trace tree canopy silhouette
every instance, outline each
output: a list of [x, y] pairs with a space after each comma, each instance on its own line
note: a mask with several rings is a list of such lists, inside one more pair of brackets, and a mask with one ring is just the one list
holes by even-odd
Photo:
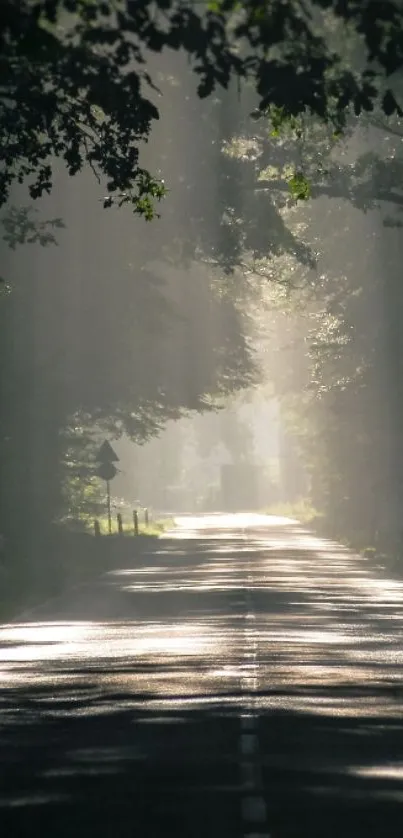
[[[274, 107], [283, 119], [307, 110], [342, 129], [347, 111], [353, 107], [356, 114], [371, 111], [377, 101], [386, 115], [401, 113], [391, 80], [403, 67], [403, 43], [401, 38], [403, 11], [399, 2], [391, 0], [316, 0], [284, 3], [280, 0], [215, 0], [196, 2], [189, 0], [26, 0], [3, 0], [0, 9], [0, 139], [3, 161], [0, 176], [0, 203], [6, 203], [13, 183], [28, 180], [31, 196], [35, 198], [52, 189], [54, 158], [62, 158], [71, 176], [89, 164], [105, 190], [104, 205], [130, 203], [135, 212], [150, 220], [155, 216], [155, 207], [166, 191], [164, 183], [140, 165], [140, 150], [159, 114], [154, 101], [158, 92], [147, 66], [147, 55], [167, 49], [187, 52], [193, 72], [199, 77], [198, 95], [207, 98], [218, 85], [226, 89], [233, 77], [251, 82], [259, 98], [257, 116]], [[328, 32], [341, 20], [356, 37], [359, 59], [354, 67], [346, 64]]]

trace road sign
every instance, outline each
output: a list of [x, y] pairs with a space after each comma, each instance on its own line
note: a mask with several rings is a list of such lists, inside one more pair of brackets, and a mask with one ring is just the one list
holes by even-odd
[[117, 469], [114, 463], [119, 461], [119, 458], [109, 442], [105, 439], [99, 450], [96, 459], [99, 465], [96, 471], [97, 476], [106, 481], [107, 491], [107, 502], [108, 530], [110, 534], [112, 530], [111, 517], [110, 479], [111, 481], [116, 475]]
[[114, 464], [110, 462], [102, 462], [98, 467], [96, 471], [97, 476], [106, 481], [110, 481], [116, 476], [117, 470]]
[[99, 450], [96, 458], [97, 462], [102, 463], [110, 463], [119, 462], [119, 458], [109, 442], [106, 439], [101, 446]]

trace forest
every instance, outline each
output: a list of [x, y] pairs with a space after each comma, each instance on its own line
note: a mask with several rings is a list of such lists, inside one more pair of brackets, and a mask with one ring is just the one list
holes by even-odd
[[13, 568], [42, 553], [45, 534], [84, 509], [96, 510], [103, 493], [94, 472], [94, 455], [100, 439], [127, 437], [140, 447], [181, 417], [218, 412], [232, 397], [249, 389], [264, 390], [277, 400], [294, 459], [305, 472], [307, 498], [325, 532], [362, 550], [375, 550], [403, 562], [403, 333], [402, 244], [403, 206], [403, 13], [400, 2], [368, 0], [258, 0], [195, 2], [188, 0], [20, 0], [3, 0], [0, 9], [0, 129], [2, 160], [0, 169], [1, 281], [0, 529], [6, 544], [3, 562]]

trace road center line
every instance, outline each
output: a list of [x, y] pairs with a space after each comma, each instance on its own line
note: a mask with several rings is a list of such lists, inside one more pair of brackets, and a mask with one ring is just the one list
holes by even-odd
[[244, 761], [246, 762], [241, 763], [241, 784], [244, 790], [248, 790], [250, 792], [255, 790], [257, 786], [257, 782], [255, 766], [253, 762], [248, 762]]
[[241, 727], [245, 730], [254, 730], [256, 727], [256, 718], [254, 715], [250, 714], [246, 714], [246, 715], [241, 716]]
[[245, 838], [271, 838], [271, 835], [268, 833], [262, 833], [258, 832], [260, 833], [249, 833], [245, 834]]
[[244, 635], [245, 647], [241, 681], [245, 690], [249, 695], [249, 711], [241, 715], [240, 756], [240, 771], [241, 787], [244, 793], [241, 804], [245, 833], [245, 838], [270, 838], [268, 831], [250, 832], [249, 828], [254, 825], [267, 828], [267, 811], [265, 802], [261, 794], [262, 787], [262, 778], [258, 755], [259, 749], [258, 728], [258, 717], [254, 707], [258, 685], [258, 633], [256, 627], [256, 616], [253, 610], [253, 604], [251, 588], [253, 581], [252, 574], [248, 574], [245, 589], [245, 612], [246, 625]]
[[262, 797], [260, 796], [246, 796], [242, 801], [242, 810], [243, 818], [246, 822], [255, 823], [262, 823], [266, 821], [267, 814], [266, 805]]
[[240, 745], [241, 752], [244, 756], [248, 756], [255, 755], [258, 750], [258, 740], [256, 734], [241, 734]]

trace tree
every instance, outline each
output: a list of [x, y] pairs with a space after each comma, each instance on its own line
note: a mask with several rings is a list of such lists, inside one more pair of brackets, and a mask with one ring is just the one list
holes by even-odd
[[[209, 96], [217, 86], [227, 88], [233, 77], [250, 82], [258, 95], [258, 114], [274, 106], [285, 119], [308, 111], [340, 128], [344, 125], [346, 109], [352, 107], [357, 114], [371, 111], [378, 100], [386, 114], [401, 113], [390, 79], [402, 69], [403, 54], [400, 36], [403, 18], [400, 2], [367, 0], [313, 0], [309, 3], [256, 0], [215, 0], [195, 5], [185, 0], [144, 0], [140, 2], [118, 0], [23, 0], [16, 6], [13, 0], [3, 0], [0, 12], [0, 70], [3, 81], [0, 91], [0, 140], [3, 162], [0, 181], [0, 201], [7, 201], [13, 183], [29, 179], [31, 196], [35, 198], [52, 190], [54, 158], [61, 158], [72, 176], [89, 165], [106, 192], [105, 206], [130, 202], [135, 212], [150, 220], [155, 214], [155, 203], [165, 195], [165, 185], [140, 165], [139, 151], [158, 116], [153, 80], [147, 70], [146, 53], [159, 53], [164, 49], [185, 50], [199, 79], [199, 97]], [[358, 68], [347, 68], [328, 32], [329, 25], [341, 21], [358, 36], [362, 58]]]
[[[264, 373], [271, 378], [282, 404], [283, 421], [311, 477], [311, 487], [316, 506], [325, 512], [337, 536], [353, 537], [357, 545], [399, 542], [401, 535], [402, 480], [403, 462], [400, 430], [403, 407], [402, 380], [403, 353], [402, 340], [403, 301], [400, 277], [401, 251], [399, 244], [402, 198], [401, 118], [386, 116], [377, 109], [363, 120], [349, 114], [343, 136], [336, 139], [327, 125], [307, 115], [276, 121], [276, 111], [270, 110], [267, 120], [234, 136], [229, 152], [242, 160], [249, 173], [245, 181], [251, 191], [265, 194], [302, 248], [313, 256], [311, 263], [296, 258], [297, 249], [284, 249], [266, 259], [263, 250], [254, 262], [243, 255], [245, 272], [261, 280], [263, 300], [254, 312], [260, 327], [259, 339]], [[293, 175], [300, 173], [299, 184]], [[298, 194], [305, 187], [309, 193]]]
[[[368, 155], [358, 162], [354, 172], [331, 159], [332, 151], [326, 151], [327, 173], [318, 164], [317, 131], [328, 149], [335, 147], [335, 133], [352, 131], [351, 111], [362, 125], [377, 106], [376, 118], [400, 113], [391, 79], [402, 68], [400, 3], [312, 1], [309, 15], [300, 2], [227, 1], [196, 5], [178, 0], [128, 3], [85, 0], [24, 0], [19, 4], [4, 0], [0, 10], [0, 66], [4, 82], [0, 90], [1, 200], [4, 205], [16, 183], [27, 181], [33, 200], [50, 192], [60, 160], [77, 182], [91, 168], [97, 188], [91, 195], [86, 222], [88, 238], [95, 235], [92, 219], [102, 204], [107, 208], [127, 205], [150, 221], [165, 190], [160, 171], [153, 175], [145, 140], [152, 139], [161, 107], [157, 84], [169, 93], [175, 114], [178, 99], [164, 79], [156, 80], [152, 56], [167, 50], [174, 63], [184, 51], [199, 82], [198, 96], [191, 90], [191, 104], [171, 133], [165, 166], [169, 188], [184, 178], [183, 189], [172, 190], [160, 223], [152, 227], [145, 242], [135, 227], [136, 265], [131, 272], [102, 253], [81, 275], [67, 276], [55, 261], [55, 277], [24, 277], [12, 303], [13, 316], [1, 329], [4, 350], [9, 349], [15, 333], [22, 336], [10, 370], [5, 366], [5, 405], [2, 409], [3, 445], [12, 447], [5, 486], [23, 487], [22, 506], [33, 497], [34, 474], [41, 474], [43, 492], [35, 492], [38, 511], [61, 493], [62, 431], [76, 415], [101, 424], [114, 434], [124, 430], [136, 439], [158, 430], [165, 420], [185, 409], [205, 407], [212, 395], [242, 386], [253, 377], [246, 305], [257, 304], [262, 284], [270, 280], [286, 295], [295, 281], [318, 286], [318, 297], [328, 309], [342, 307], [339, 284], [323, 289], [315, 268], [318, 239], [308, 242], [295, 211], [302, 199], [310, 213], [309, 195], [346, 193], [365, 210], [377, 197], [365, 189], [377, 174], [379, 199], [383, 200], [386, 173], [391, 173], [387, 193], [398, 206], [400, 168]], [[93, 335], [81, 330], [76, 342], [62, 337], [68, 309], [71, 323], [85, 322], [85, 311], [94, 325]], [[343, 58], [337, 23], [347, 26], [358, 55], [349, 66]], [[341, 422], [334, 424], [333, 440], [326, 434], [326, 409], [321, 427], [328, 460], [342, 443]], [[193, 124], [193, 157], [188, 166], [174, 152]], [[160, 289], [161, 268], [171, 270], [170, 290], [174, 298], [174, 313]], [[334, 383], [325, 362], [332, 342], [329, 329], [320, 348], [323, 376]], [[34, 326], [27, 327], [41, 287], [46, 299]], [[46, 399], [46, 427], [40, 427], [40, 446], [30, 443]], [[357, 288], [350, 288], [343, 317], [347, 323]], [[82, 295], [77, 322], [70, 303], [75, 294]], [[28, 477], [26, 460], [17, 452], [21, 441], [29, 459]], [[232, 85], [242, 81], [239, 106]], [[2, 512], [14, 505], [18, 494], [11, 494]], [[245, 153], [233, 153], [241, 136]], [[247, 116], [254, 107], [257, 119], [252, 126]], [[359, 356], [342, 356], [343, 367]], [[69, 387], [59, 387], [61, 370]], [[28, 237], [37, 235], [28, 220]], [[16, 398], [17, 386], [26, 401]], [[38, 235], [48, 235], [46, 223]]]
[[[74, 184], [67, 180], [52, 201], [52, 211], [56, 218], [73, 201], [71, 212], [66, 210], [58, 248], [40, 248], [33, 242], [29, 259], [21, 246], [15, 253], [8, 272], [13, 274], [14, 292], [1, 313], [3, 399], [1, 417], [3, 429], [2, 508], [6, 527], [11, 523], [10, 507], [27, 509], [38, 527], [42, 517], [57, 513], [63, 500], [61, 490], [64, 477], [64, 426], [94, 423], [113, 436], [124, 432], [140, 443], [158, 432], [169, 418], [178, 418], [185, 410], [208, 410], [216, 397], [243, 386], [254, 376], [253, 359], [246, 332], [246, 319], [226, 285], [207, 260], [200, 266], [194, 252], [181, 254], [181, 244], [191, 237], [192, 214], [182, 212], [186, 183], [181, 193], [172, 195], [171, 210], [159, 224], [150, 226], [145, 237], [141, 221], [132, 218], [125, 208], [110, 218], [95, 201], [97, 213], [90, 212], [94, 197], [94, 183], [78, 175], [77, 184], [82, 197], [76, 201]], [[200, 171], [195, 177], [194, 190], [204, 203], [209, 187]], [[175, 145], [165, 133], [163, 146], [168, 153], [166, 165], [174, 171]], [[172, 230], [179, 234], [179, 242], [173, 241]]]
[[[147, 266], [152, 242], [144, 249], [142, 262], [140, 245], [136, 252], [138, 265], [129, 269], [117, 264], [111, 247], [109, 260], [104, 249], [94, 258], [90, 239], [82, 252], [79, 271], [37, 274], [18, 276], [7, 307], [1, 311], [2, 375], [2, 515], [4, 528], [11, 524], [10, 509], [24, 509], [38, 528], [43, 517], [53, 516], [60, 507], [65, 444], [62, 431], [66, 425], [93, 424], [116, 437], [123, 432], [139, 443], [158, 433], [169, 418], [177, 418], [188, 410], [207, 410], [217, 394], [242, 387], [253, 373], [252, 355], [245, 339], [239, 317], [229, 297], [217, 295], [209, 286], [206, 273], [186, 272], [177, 268], [171, 276], [172, 287], [165, 287], [156, 271]], [[58, 255], [46, 259], [57, 270]]]
[[310, 475], [312, 496], [316, 507], [323, 512], [335, 536], [349, 538], [359, 547], [374, 545], [395, 549], [401, 538], [402, 473], [401, 418], [403, 407], [402, 377], [403, 357], [402, 333], [403, 299], [400, 275], [401, 253], [399, 230], [383, 225], [385, 214], [372, 210], [362, 217], [355, 208], [333, 200], [333, 209], [325, 212], [321, 203], [322, 221], [317, 230], [315, 214], [313, 227], [322, 238], [322, 256], [320, 260], [320, 276], [313, 287], [303, 282], [297, 296], [280, 297], [266, 323], [267, 368], [282, 404], [284, 422], [297, 443], [300, 454]]

